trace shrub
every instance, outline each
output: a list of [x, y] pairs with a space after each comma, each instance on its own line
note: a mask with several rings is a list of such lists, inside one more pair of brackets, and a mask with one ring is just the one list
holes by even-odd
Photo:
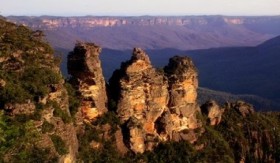
[[52, 135], [50, 136], [53, 143], [57, 152], [61, 155], [64, 155], [68, 153], [68, 149], [66, 147], [65, 143], [61, 138], [60, 136], [56, 135]]
[[50, 92], [50, 90], [49, 85], [54, 84], [58, 84], [60, 79], [60, 76], [52, 70], [48, 68], [34, 67], [36, 66], [32, 67], [26, 68], [21, 79], [23, 82], [23, 88], [24, 88], [29, 91], [29, 93], [33, 95], [35, 97], [33, 98], [43, 97]]
[[73, 88], [71, 84], [67, 83], [65, 83], [65, 87], [66, 87], [69, 99], [69, 109], [72, 117], [74, 117], [77, 112], [81, 102], [80, 100], [79, 93]]
[[42, 125], [42, 133], [52, 132], [54, 128], [54, 125], [46, 121], [44, 121]]
[[54, 109], [53, 115], [56, 117], [60, 117], [63, 121], [64, 123], [68, 123], [72, 122], [72, 119], [71, 118], [66, 111], [62, 110], [59, 105], [56, 101], [48, 101], [47, 106], [52, 106]]
[[56, 107], [54, 110], [54, 113], [53, 113], [55, 117], [60, 117], [63, 121], [65, 123], [71, 123], [72, 121], [71, 117], [69, 116], [67, 112], [62, 110], [60, 107]]

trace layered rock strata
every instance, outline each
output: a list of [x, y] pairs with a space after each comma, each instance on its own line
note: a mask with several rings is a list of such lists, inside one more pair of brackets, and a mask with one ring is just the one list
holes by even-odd
[[77, 43], [73, 51], [69, 53], [68, 60], [68, 70], [70, 75], [71, 73], [73, 83], [80, 93], [82, 98], [82, 103], [80, 109], [83, 115], [84, 119], [91, 121], [95, 119], [99, 116], [106, 112], [107, 112], [107, 97], [104, 77], [103, 76], [100, 59], [99, 60], [99, 55], [101, 52], [101, 48], [96, 45], [92, 43]]
[[178, 141], [182, 139], [192, 142], [196, 141], [196, 138], [193, 132], [188, 132], [188, 134], [184, 134], [183, 130], [192, 130], [201, 127], [201, 125], [197, 118], [197, 114], [200, 113], [200, 108], [196, 101], [197, 99], [197, 91], [198, 85], [197, 72], [195, 67], [193, 63], [190, 58], [184, 57], [175, 56], [169, 60], [169, 64], [164, 68], [165, 74], [168, 78], [170, 101], [169, 99], [168, 106], [169, 110], [162, 116], [161, 122], [164, 126], [165, 130], [162, 134], [167, 139]]
[[200, 124], [196, 118], [196, 114], [200, 111], [200, 109], [196, 102], [197, 76], [196, 70], [191, 60], [185, 57], [175, 57], [171, 59], [169, 65], [163, 70], [153, 68], [147, 54], [142, 50], [135, 47], [131, 59], [121, 65], [121, 69], [115, 71], [109, 83], [112, 96], [117, 103], [117, 109], [116, 111], [124, 128], [126, 128], [128, 134], [128, 138], [126, 143], [134, 153], [142, 153], [146, 150], [151, 150], [158, 140], [164, 141], [169, 140], [188, 140], [193, 143], [196, 139], [196, 135], [191, 132], [184, 134], [183, 130], [191, 130], [200, 127]]
[[138, 152], [143, 153], [148, 146], [152, 146], [150, 142], [154, 142], [154, 140], [158, 135], [155, 128], [155, 122], [162, 114], [167, 108], [168, 101], [169, 97], [167, 88], [168, 84], [167, 80], [163, 73], [159, 71], [152, 67], [151, 63], [147, 55], [144, 51], [136, 47], [130, 60], [122, 64], [121, 69], [116, 71], [114, 75], [115, 79], [111, 79], [110, 82], [111, 86], [117, 85], [116, 87], [120, 89], [116, 91], [119, 93], [117, 100], [117, 113], [121, 120], [122, 124], [127, 124], [129, 131], [130, 138], [128, 142], [130, 147], [134, 152]]

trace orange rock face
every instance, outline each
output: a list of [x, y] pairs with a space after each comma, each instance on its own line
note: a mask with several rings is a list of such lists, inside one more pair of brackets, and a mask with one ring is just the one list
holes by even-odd
[[184, 139], [188, 136], [183, 136], [179, 133], [185, 130], [190, 130], [195, 129], [201, 127], [200, 123], [196, 116], [200, 112], [200, 108], [196, 102], [197, 96], [197, 92], [198, 84], [196, 68], [192, 62], [189, 58], [176, 56], [169, 60], [169, 64], [164, 68], [166, 76], [167, 76], [169, 84], [169, 94], [170, 98], [168, 106], [169, 110], [162, 116], [161, 123], [165, 126], [165, 130], [166, 136], [176, 140]]
[[191, 140], [193, 143], [196, 139], [195, 134], [189, 135], [179, 133], [185, 130], [191, 130], [200, 127], [200, 124], [195, 116], [200, 110], [196, 102], [197, 94], [196, 90], [198, 86], [197, 78], [197, 74], [194, 66], [190, 59], [183, 57], [175, 57], [171, 59], [169, 65], [165, 68], [165, 72], [157, 70], [153, 68], [147, 54], [142, 50], [136, 47], [130, 60], [122, 64], [121, 69], [114, 72], [113, 76], [110, 80], [110, 90], [114, 90], [111, 94], [117, 95], [113, 98], [117, 103], [117, 113], [122, 123], [129, 130], [130, 143], [130, 149], [136, 153], [142, 153], [146, 150], [150, 150], [157, 144], [157, 140], [177, 140], [184, 139]]
[[82, 98], [82, 102], [81, 109], [84, 119], [91, 121], [95, 119], [102, 114], [107, 111], [107, 97], [104, 77], [103, 76], [100, 59], [99, 60], [99, 55], [101, 51], [101, 48], [94, 44], [90, 43], [78, 43], [74, 49], [70, 54], [68, 58], [68, 72], [72, 75], [73, 85], [78, 89], [80, 93]]
[[221, 121], [224, 110], [225, 109], [220, 108], [220, 106], [214, 101], [209, 101], [204, 104], [203, 104], [201, 108], [203, 113], [205, 113], [208, 117], [208, 118], [210, 121], [210, 125], [215, 126], [213, 125], [218, 125]]
[[[153, 68], [147, 54], [141, 48], [135, 48], [129, 61], [122, 63], [121, 68], [115, 71], [109, 82], [109, 98], [116, 103], [116, 112], [120, 120], [124, 136], [127, 142], [124, 144], [135, 153], [142, 153], [147, 150], [151, 150], [160, 141], [173, 140], [177, 141], [182, 140], [186, 140], [192, 143], [196, 141], [197, 137], [193, 130], [202, 126], [196, 117], [201, 110], [196, 102], [198, 82], [196, 69], [190, 59], [186, 57], [175, 57], [171, 58], [168, 65], [164, 69], [164, 71]], [[78, 44], [70, 54], [68, 60], [68, 68], [70, 73], [75, 80], [74, 84], [78, 89], [82, 98], [82, 104], [80, 108], [84, 120], [93, 121], [107, 111], [106, 105], [107, 101], [107, 97], [104, 78], [102, 74], [101, 64], [98, 57], [101, 50], [99, 47], [93, 44]]]

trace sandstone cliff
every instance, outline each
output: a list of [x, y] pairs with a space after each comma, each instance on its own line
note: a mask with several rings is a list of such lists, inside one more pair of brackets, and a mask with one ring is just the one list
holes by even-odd
[[247, 17], [237, 16], [235, 17], [229, 16], [176, 16], [172, 17], [168, 16], [160, 16], [152, 17], [154, 16], [140, 17], [95, 17], [91, 16], [79, 17], [50, 17], [46, 16], [38, 17], [24, 17], [25, 19], [21, 17], [16, 17], [12, 16], [8, 18], [15, 22], [26, 25], [33, 28], [41, 28], [54, 29], [66, 27], [70, 27], [74, 28], [83, 26], [87, 28], [98, 27], [105, 27], [122, 26], [129, 25], [152, 26], [166, 25], [173, 26], [186, 26], [205, 25], [210, 24], [221, 23], [231, 25], [245, 25], [257, 23], [262, 22], [267, 22], [273, 20], [279, 20], [279, 17]]
[[197, 75], [195, 68], [190, 59], [183, 57], [175, 57], [171, 59], [169, 65], [163, 70], [165, 71], [153, 68], [147, 54], [142, 50], [135, 47], [131, 59], [121, 65], [121, 69], [116, 71], [115, 72], [109, 83], [114, 99], [117, 103], [117, 113], [120, 118], [123, 127], [128, 129], [129, 133], [129, 140], [126, 140], [129, 147], [136, 153], [142, 153], [146, 150], [152, 150], [158, 139], [161, 141], [174, 140], [178, 141], [182, 139], [188, 140], [193, 143], [196, 139], [196, 134], [183, 134], [181, 131], [193, 129], [200, 127], [199, 121], [197, 120], [196, 115], [199, 111], [199, 106], [196, 104]]
[[64, 49], [71, 50], [75, 44], [75, 40], [89, 40], [99, 44], [106, 48], [122, 50], [126, 49], [130, 49], [135, 46], [139, 46], [148, 49], [160, 49], [171, 48], [184, 50], [199, 49], [206, 49], [215, 47], [246, 46], [252, 46], [257, 45], [270, 38], [280, 33], [279, 28], [266, 28], [270, 25], [279, 26], [279, 16], [261, 17], [248, 17], [216, 16], [151, 16], [129, 17], [102, 17], [98, 16], [70, 17], [54, 17], [50, 16], [32, 17], [14, 17], [10, 16], [8, 19], [19, 24], [23, 24], [36, 30], [43, 30], [53, 47], [60, 49]]
[[197, 90], [198, 86], [197, 73], [196, 69], [190, 58], [175, 56], [169, 60], [169, 64], [164, 68], [165, 73], [168, 79], [170, 99], [168, 105], [169, 109], [166, 113], [161, 121], [165, 124], [165, 133], [169, 136], [171, 140], [176, 140], [178, 141], [182, 139], [188, 140], [192, 142], [196, 141], [196, 137], [194, 133], [188, 131], [188, 134], [184, 134], [183, 130], [193, 130], [202, 126], [197, 118], [197, 114], [200, 114], [200, 109], [196, 101], [197, 97]]
[[[163, 73], [159, 71], [152, 67], [151, 63], [147, 55], [142, 49], [135, 48], [132, 56], [130, 60], [122, 64], [121, 69], [115, 72], [114, 78], [110, 80], [110, 84], [113, 88], [117, 83], [117, 89], [118, 88], [117, 92], [112, 92], [113, 94], [117, 93], [117, 113], [120, 118], [121, 122], [126, 125], [129, 130], [129, 135], [130, 137], [128, 142], [131, 149], [135, 152], [143, 153], [147, 149], [151, 150], [155, 139], [158, 139], [158, 134], [155, 127], [156, 126], [155, 121], [161, 116], [163, 112], [167, 110], [167, 106], [169, 97], [167, 86], [168, 88], [167, 80]], [[117, 73], [122, 75], [116, 76]]]
[[83, 115], [84, 119], [91, 121], [95, 119], [103, 114], [107, 111], [107, 97], [106, 93], [105, 82], [102, 72], [101, 64], [99, 59], [99, 55], [102, 49], [94, 44], [88, 43], [77, 43], [73, 51], [69, 53], [68, 60], [68, 71], [72, 76], [72, 80], [71, 78], [73, 84], [78, 90], [81, 95], [82, 99], [82, 103], [80, 109]]

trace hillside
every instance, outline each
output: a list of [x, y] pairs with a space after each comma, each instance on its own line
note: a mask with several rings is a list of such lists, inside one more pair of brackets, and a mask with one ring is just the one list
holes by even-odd
[[45, 32], [48, 40], [54, 48], [61, 48], [70, 50], [74, 45], [77, 40], [83, 40], [91, 42], [95, 42], [105, 48], [115, 49], [119, 50], [130, 49], [134, 47], [139, 47], [147, 49], [156, 49], [173, 48], [182, 50], [199, 49], [203, 49], [217, 47], [244, 46], [254, 46], [268, 39], [280, 34], [280, 16], [257, 17], [211, 16], [180, 16], [166, 17], [160, 16], [124, 17], [96, 17], [92, 16], [78, 17], [57, 17], [43, 16], [41, 17], [7, 17], [11, 21], [26, 25], [36, 30], [39, 29]]
[[42, 31], [33, 31], [23, 26], [18, 26], [14, 24], [6, 22], [3, 18], [0, 18], [0, 112], [0, 162], [46, 162], [46, 160], [50, 162], [62, 162], [66, 160], [76, 160], [77, 142], [76, 131], [75, 131], [70, 114], [68, 96], [67, 90], [64, 86], [64, 80], [59, 69], [60, 60], [53, 55], [54, 51], [44, 40]]

